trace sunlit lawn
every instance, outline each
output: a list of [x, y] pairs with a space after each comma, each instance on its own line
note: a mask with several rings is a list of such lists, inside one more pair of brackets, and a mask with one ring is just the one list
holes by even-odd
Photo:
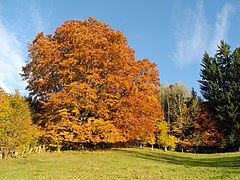
[[102, 151], [86, 151], [74, 152], [48, 153], [43, 153], [39, 155], [31, 155], [25, 158], [11, 158], [0, 160], [0, 179], [81, 179], [169, 179], [220, 179], [240, 179], [240, 153], [215, 154], [211, 155], [190, 154], [171, 152], [165, 152], [156, 149], [152, 151], [146, 147], [145, 149], [117, 149]]

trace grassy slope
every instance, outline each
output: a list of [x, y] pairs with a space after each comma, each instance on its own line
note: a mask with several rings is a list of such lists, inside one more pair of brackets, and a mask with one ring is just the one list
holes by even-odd
[[96, 151], [92, 152], [86, 151], [78, 152], [46, 153], [39, 155], [32, 155], [26, 158], [21, 158], [0, 160], [0, 179], [81, 179], [169, 179], [192, 179], [240, 179], [240, 153], [219, 154], [209, 155], [185, 154], [173, 152], [165, 152], [158, 150], [150, 151], [152, 150], [145, 148], [147, 149], [118, 149], [106, 151]]

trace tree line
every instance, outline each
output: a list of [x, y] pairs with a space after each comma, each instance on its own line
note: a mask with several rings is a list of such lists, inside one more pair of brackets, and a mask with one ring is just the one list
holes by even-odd
[[38, 129], [36, 125], [33, 125], [31, 115], [28, 104], [25, 98], [20, 96], [20, 94], [17, 90], [14, 95], [5, 93], [3, 89], [0, 86], [0, 159], [10, 154], [15, 157], [19, 152], [25, 152], [27, 147], [33, 146], [37, 143], [38, 135]]
[[[128, 146], [148, 144], [153, 147], [157, 145], [162, 148], [193, 152], [232, 151], [239, 147], [239, 108], [238, 104], [239, 94], [239, 66], [239, 48], [231, 54], [229, 45], [223, 42], [219, 45], [219, 49], [214, 57], [210, 57], [206, 52], [202, 61], [201, 79], [199, 81], [204, 100], [200, 99], [194, 90], [190, 91], [183, 83], [176, 83], [172, 85], [160, 84], [159, 75], [155, 63], [151, 63], [148, 59], [136, 60], [134, 54], [134, 50], [129, 47], [126, 39], [121, 31], [116, 31], [108, 25], [91, 17], [86, 21], [67, 21], [55, 30], [53, 35], [46, 35], [39, 33], [28, 47], [30, 61], [23, 68], [21, 75], [28, 84], [27, 89], [30, 93], [26, 103], [18, 92], [14, 95], [10, 95], [1, 90], [1, 97], [0, 106], [4, 107], [0, 109], [0, 144], [2, 151], [8, 149], [9, 152], [24, 146], [43, 145], [49, 149], [76, 149], [99, 146], [104, 147]], [[22, 141], [12, 138], [13, 147], [5, 142], [11, 136], [6, 132], [16, 131], [23, 136]], [[8, 124], [19, 123], [18, 129], [8, 129]], [[4, 108], [6, 103], [9, 104], [10, 114]], [[18, 99], [18, 106], [14, 105], [13, 99]]]

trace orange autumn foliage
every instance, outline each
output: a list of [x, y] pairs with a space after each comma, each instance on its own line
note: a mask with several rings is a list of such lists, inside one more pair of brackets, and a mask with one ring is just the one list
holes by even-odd
[[139, 140], [144, 141], [149, 135], [153, 135], [155, 130], [154, 125], [156, 120], [162, 119], [162, 113], [160, 104], [158, 100], [159, 92], [157, 87], [159, 84], [158, 72], [154, 63], [150, 63], [148, 59], [135, 61], [134, 50], [129, 47], [126, 39], [122, 33], [118, 31], [114, 31], [111, 27], [91, 17], [88, 20], [82, 21], [75, 20], [71, 21], [66, 21], [62, 26], [58, 27], [53, 35], [45, 35], [40, 32], [29, 46], [29, 58], [32, 60], [24, 67], [22, 76], [24, 80], [28, 82], [27, 88], [30, 92], [32, 103], [37, 114], [35, 121], [41, 128], [42, 132], [42, 136], [45, 140], [53, 142], [65, 142], [98, 143], [102, 142], [111, 143], [120, 141]]
[[195, 119], [194, 127], [199, 134], [201, 138], [201, 145], [204, 146], [213, 146], [220, 145], [222, 134], [218, 131], [216, 122], [213, 116], [209, 111], [208, 107], [205, 104], [201, 103], [200, 106], [201, 106], [201, 110], [199, 114]]

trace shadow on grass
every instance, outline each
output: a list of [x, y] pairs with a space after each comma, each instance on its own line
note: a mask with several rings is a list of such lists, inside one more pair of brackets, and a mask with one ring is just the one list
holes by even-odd
[[116, 151], [120, 151], [128, 153], [133, 156], [144, 159], [155, 161], [170, 163], [172, 164], [196, 167], [210, 167], [235, 168], [239, 169], [239, 174], [240, 172], [240, 156], [232, 157], [222, 157], [216, 156], [212, 158], [209, 157], [205, 158], [196, 158], [186, 157], [179, 155], [169, 153], [161, 152], [154, 152], [139, 151], [123, 149], [116, 149]]

